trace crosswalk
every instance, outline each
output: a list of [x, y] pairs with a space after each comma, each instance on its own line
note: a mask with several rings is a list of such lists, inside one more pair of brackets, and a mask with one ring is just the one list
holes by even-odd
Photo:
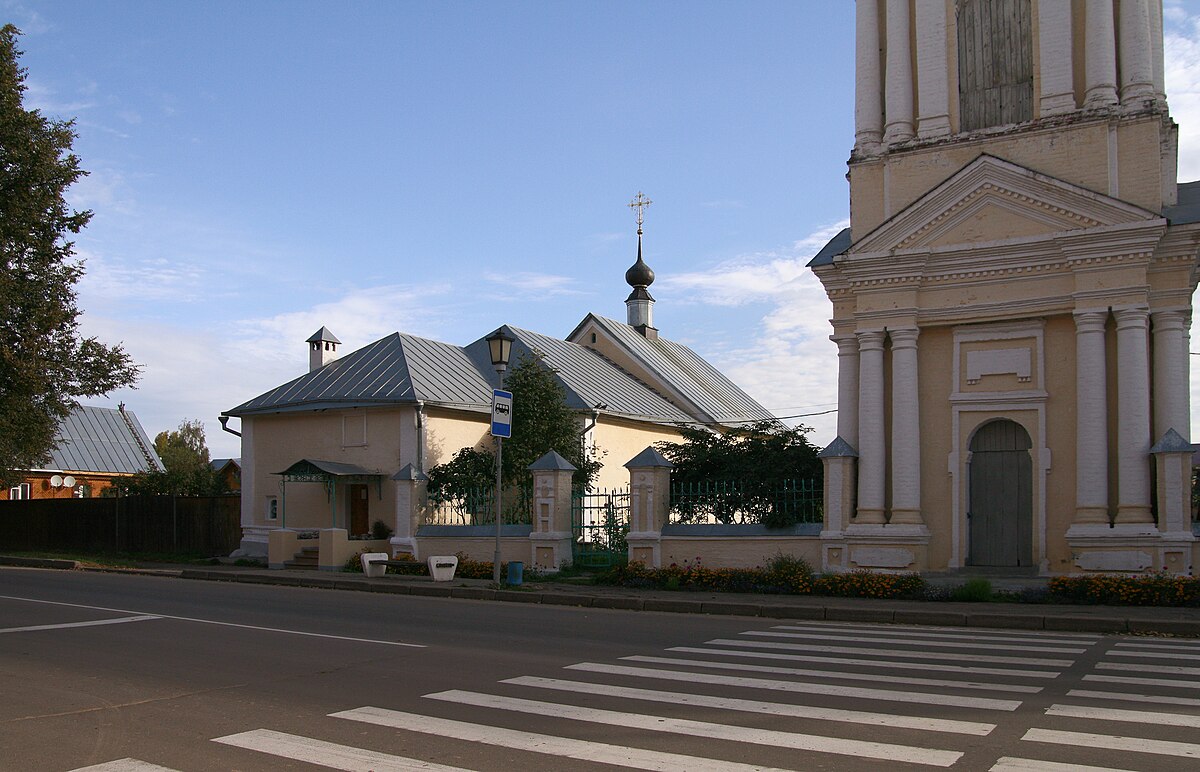
[[[1200, 641], [1110, 638], [1094, 635], [899, 627], [811, 622], [775, 624], [736, 635], [605, 661], [572, 662], [559, 673], [517, 676], [475, 689], [449, 689], [421, 695], [419, 711], [367, 705], [328, 714], [329, 722], [387, 729], [357, 747], [260, 727], [211, 740], [257, 758], [269, 756], [343, 770], [453, 770], [437, 760], [479, 759], [478, 755], [448, 757], [431, 752], [421, 737], [502, 751], [508, 769], [525, 765], [515, 759], [536, 758], [649, 770], [879, 769], [929, 767], [1017, 772], [1071, 770], [1153, 770], [1197, 768], [1200, 751]], [[130, 758], [84, 768], [90, 772], [137, 772], [167, 768]], [[504, 768], [475, 763], [475, 769]]]

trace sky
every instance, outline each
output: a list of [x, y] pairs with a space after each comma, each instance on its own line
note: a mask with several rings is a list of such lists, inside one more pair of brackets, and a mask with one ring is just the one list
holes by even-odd
[[[240, 455], [238, 437], [220, 431], [219, 414], [308, 370], [307, 338], [324, 324], [342, 341], [342, 355], [398, 330], [463, 346], [505, 324], [563, 338], [589, 312], [624, 321], [625, 271], [636, 259], [636, 223], [627, 203], [641, 190], [654, 202], [645, 212], [644, 257], [656, 274], [654, 319], [663, 336], [692, 347], [774, 413], [813, 428], [810, 439], [820, 447], [835, 438], [837, 354], [829, 339], [831, 306], [807, 262], [849, 219], [846, 163], [853, 140], [853, 3], [848, 0], [605, 2], [165, 2], [0, 0], [3, 20], [19, 26], [27, 76], [26, 106], [78, 122], [75, 149], [89, 175], [70, 190], [70, 204], [96, 213], [75, 246], [88, 271], [78, 286], [82, 332], [123, 346], [143, 368], [139, 384], [86, 404], [128, 405], [151, 436], [189, 419], [203, 420], [213, 457]], [[1200, 0], [1166, 0], [1167, 100], [1180, 129], [1180, 181], [1200, 179]], [[1200, 363], [1194, 363], [1193, 404], [1200, 405]]]

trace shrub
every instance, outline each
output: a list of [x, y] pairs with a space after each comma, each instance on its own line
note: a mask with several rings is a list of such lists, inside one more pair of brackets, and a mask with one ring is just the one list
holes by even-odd
[[383, 520], [375, 520], [372, 525], [371, 532], [372, 539], [379, 540], [389, 539], [393, 533], [393, 529], [387, 525]]
[[918, 574], [889, 574], [860, 570], [847, 573], [822, 575], [816, 578], [813, 590], [814, 594], [839, 597], [885, 598], [890, 599], [921, 599], [925, 595], [926, 583]]
[[958, 602], [987, 602], [993, 600], [993, 589], [990, 581], [984, 578], [969, 579], [965, 584], [954, 587], [950, 592], [950, 600]]
[[1048, 588], [1051, 600], [1093, 604], [1120, 605], [1151, 605], [1200, 607], [1200, 579], [1170, 574], [1165, 571], [1135, 575], [1086, 575], [1051, 578]]

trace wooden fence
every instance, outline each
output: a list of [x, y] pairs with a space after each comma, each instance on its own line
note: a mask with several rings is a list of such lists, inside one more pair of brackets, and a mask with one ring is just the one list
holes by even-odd
[[238, 548], [241, 539], [240, 496], [211, 497], [138, 496], [113, 498], [65, 499], [38, 499], [0, 502], [0, 550], [25, 551], [172, 553], [199, 553], [210, 556], [225, 555]]

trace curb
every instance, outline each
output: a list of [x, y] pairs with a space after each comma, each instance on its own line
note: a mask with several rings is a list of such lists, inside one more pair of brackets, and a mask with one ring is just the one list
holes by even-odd
[[0, 556], [0, 565], [4, 565], [18, 567], [29, 567], [68, 570], [74, 570], [79, 568], [79, 561], [59, 559], [15, 557]]

